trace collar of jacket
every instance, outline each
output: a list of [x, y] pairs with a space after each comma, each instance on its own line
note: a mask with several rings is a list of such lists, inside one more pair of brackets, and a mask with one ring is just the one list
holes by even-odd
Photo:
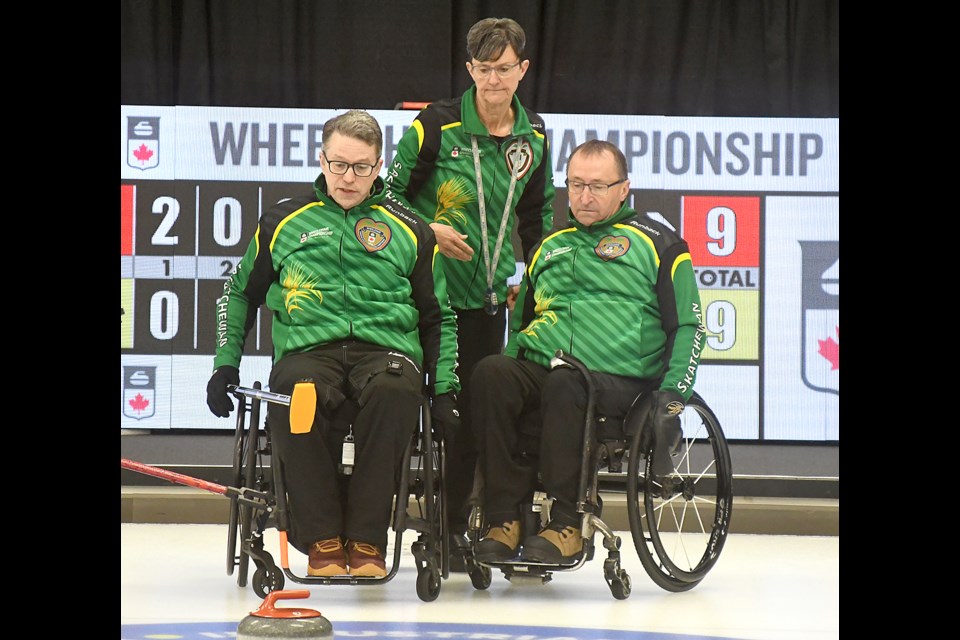
[[[326, 182], [325, 175], [321, 173], [316, 179], [314, 183], [314, 191], [317, 198], [325, 207], [329, 207], [333, 209], [343, 211], [342, 207], [329, 195], [325, 192], [327, 187]], [[386, 192], [385, 183], [379, 175], [375, 180], [372, 186], [372, 192], [366, 199], [351, 209], [365, 209], [372, 205], [377, 204], [384, 198]]]
[[[478, 116], [476, 105], [476, 85], [472, 85], [463, 95], [461, 99], [461, 119], [464, 132], [468, 134], [483, 136], [489, 136], [489, 132]], [[512, 99], [513, 110], [516, 115], [512, 132], [512, 136], [531, 135], [533, 131], [526, 113], [515, 93]]]
[[568, 209], [568, 218], [573, 226], [582, 231], [591, 231], [603, 229], [609, 226], [620, 222], [636, 214], [635, 210], [627, 205], [625, 200], [621, 205], [619, 210], [608, 218], [588, 226], [581, 224], [575, 217], [570, 209]]

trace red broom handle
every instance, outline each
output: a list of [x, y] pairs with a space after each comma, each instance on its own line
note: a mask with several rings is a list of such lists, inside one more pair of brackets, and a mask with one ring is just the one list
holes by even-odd
[[172, 482], [206, 490], [218, 494], [225, 495], [229, 489], [225, 486], [203, 480], [149, 465], [127, 459], [121, 458], [121, 467], [125, 468], [141, 473], [164, 479]]

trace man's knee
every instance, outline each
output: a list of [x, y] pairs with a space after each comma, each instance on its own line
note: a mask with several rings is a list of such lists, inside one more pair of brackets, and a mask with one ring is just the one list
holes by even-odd
[[400, 374], [393, 374], [385, 371], [372, 375], [364, 386], [362, 393], [383, 393], [393, 395], [418, 395], [420, 391], [419, 387], [420, 383], [419, 377], [415, 380], [409, 376]]
[[375, 403], [379, 405], [387, 405], [395, 407], [398, 412], [415, 411], [422, 401], [422, 389], [406, 376], [394, 375], [387, 373], [379, 373], [371, 378], [362, 390], [360, 396], [359, 405], [363, 407]]
[[546, 378], [542, 391], [542, 397], [554, 400], [560, 400], [575, 401], [579, 406], [586, 398], [586, 382], [579, 371], [568, 367], [560, 367], [550, 371]]
[[512, 368], [516, 364], [516, 360], [508, 356], [497, 354], [484, 357], [474, 367], [470, 379], [471, 387], [487, 388], [492, 385], [497, 385], [498, 382], [502, 384], [505, 376]]

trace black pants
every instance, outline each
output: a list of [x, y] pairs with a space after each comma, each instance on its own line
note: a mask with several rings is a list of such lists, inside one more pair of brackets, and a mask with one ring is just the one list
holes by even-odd
[[468, 501], [473, 485], [474, 473], [477, 461], [478, 441], [471, 414], [471, 377], [475, 365], [486, 356], [501, 353], [503, 349], [506, 324], [506, 304], [501, 304], [496, 315], [490, 316], [483, 310], [456, 310], [458, 329], [458, 361], [457, 372], [461, 385], [458, 401], [462, 427], [456, 437], [448, 441], [445, 486], [449, 516], [449, 529], [462, 534], [466, 529], [470, 508]]
[[[544, 491], [554, 500], [550, 518], [565, 524], [578, 525], [579, 517], [577, 509], [587, 398], [586, 382], [578, 370], [566, 367], [550, 370], [540, 365], [502, 355], [487, 357], [475, 366], [472, 381], [473, 393], [471, 407], [475, 428], [480, 435], [482, 467], [484, 478], [484, 510], [487, 523], [493, 525], [520, 519], [520, 505], [531, 498], [540, 472]], [[638, 394], [653, 387], [654, 381], [592, 372], [595, 395], [595, 415], [622, 420]], [[539, 450], [531, 453], [539, 460], [534, 464], [521, 456], [520, 445], [525, 436], [539, 437]]]
[[[412, 360], [386, 348], [358, 342], [343, 342], [289, 355], [274, 364], [270, 377], [270, 391], [289, 395], [298, 381], [307, 378], [313, 379], [317, 388], [317, 413], [312, 429], [306, 434], [291, 434], [289, 424], [289, 407], [269, 403], [267, 418], [274, 454], [282, 462], [291, 520], [290, 542], [303, 553], [316, 541], [339, 536], [352, 540], [374, 544], [385, 550], [393, 500], [403, 454], [417, 424], [422, 400], [423, 374]], [[356, 413], [352, 425], [356, 453], [354, 470], [345, 489], [346, 503], [341, 501], [338, 467], [344, 433], [334, 428], [333, 418], [345, 403], [355, 403]], [[402, 362], [402, 369], [398, 376], [387, 372], [388, 361]]]

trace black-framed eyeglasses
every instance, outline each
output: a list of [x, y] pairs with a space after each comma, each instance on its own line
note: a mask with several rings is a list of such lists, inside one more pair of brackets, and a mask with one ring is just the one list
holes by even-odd
[[373, 174], [376, 165], [364, 163], [349, 163], [341, 161], [331, 161], [324, 156], [326, 160], [330, 172], [337, 175], [345, 175], [350, 168], [357, 177], [368, 177]]
[[589, 188], [590, 192], [595, 196], [601, 197], [607, 194], [610, 188], [626, 181], [626, 179], [622, 179], [608, 184], [598, 183], [585, 183], [578, 181], [570, 181], [568, 178], [565, 182], [569, 193], [576, 195], [581, 194], [585, 188]]
[[477, 77], [485, 79], [489, 77], [491, 73], [495, 71], [498, 76], [504, 79], [510, 77], [514, 71], [522, 62], [522, 60], [512, 64], [503, 65], [495, 67], [480, 64], [478, 65], [470, 64], [471, 69]]

